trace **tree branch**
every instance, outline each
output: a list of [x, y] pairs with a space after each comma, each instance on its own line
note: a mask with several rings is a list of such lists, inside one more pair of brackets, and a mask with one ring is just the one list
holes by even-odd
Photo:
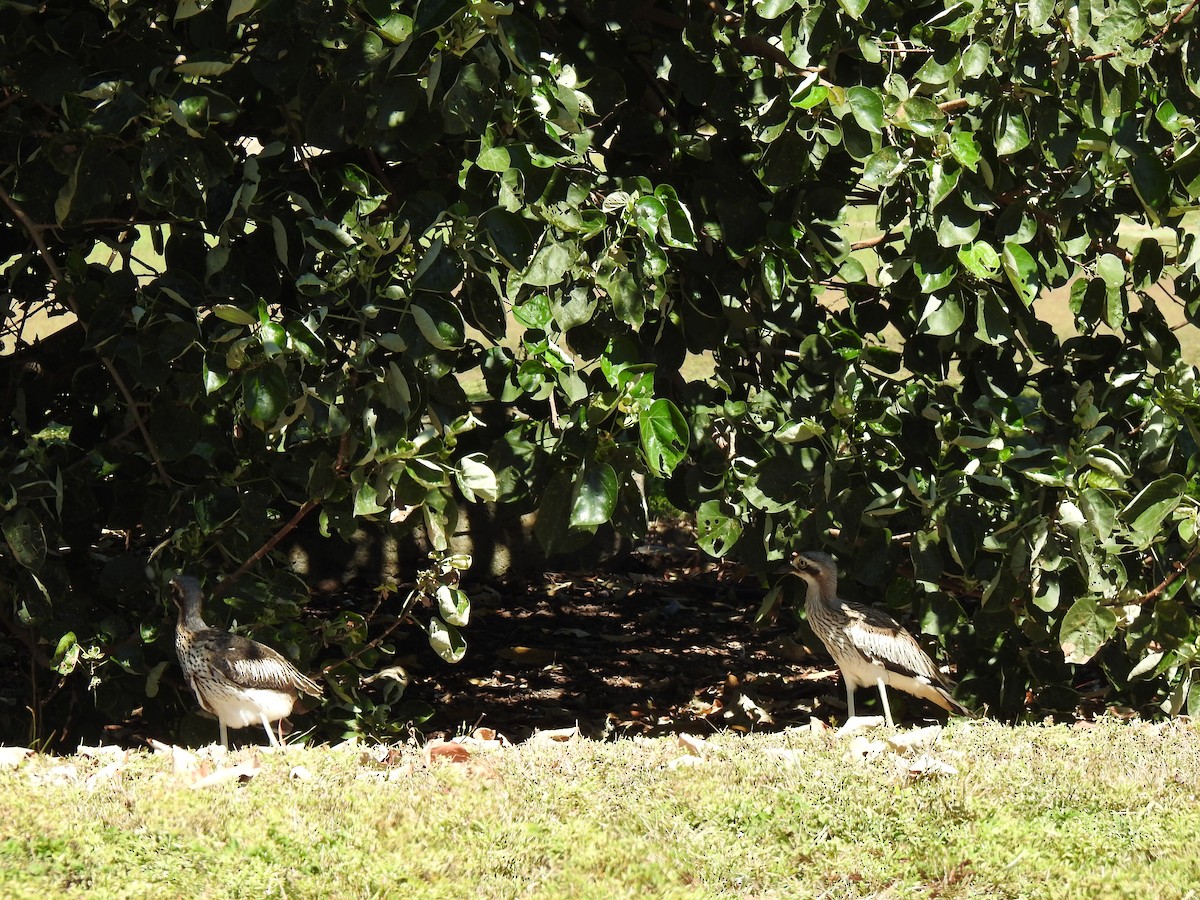
[[1200, 543], [1191, 552], [1187, 558], [1182, 564], [1176, 562], [1176, 568], [1163, 579], [1155, 588], [1138, 598], [1137, 603], [1142, 605], [1158, 597], [1176, 580], [1180, 577], [1200, 554]]
[[297, 527], [304, 517], [319, 505], [321, 501], [309, 498], [297, 511], [290, 520], [273, 535], [235, 571], [223, 579], [212, 592], [213, 599], [225, 596], [232, 584], [275, 547], [280, 541]]

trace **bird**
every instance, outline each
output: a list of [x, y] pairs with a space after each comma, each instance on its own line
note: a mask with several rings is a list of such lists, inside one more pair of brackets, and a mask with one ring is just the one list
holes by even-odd
[[192, 576], [178, 575], [170, 581], [170, 591], [179, 612], [175, 635], [176, 652], [186, 680], [202, 708], [218, 717], [222, 745], [228, 747], [228, 728], [240, 729], [261, 723], [272, 747], [282, 747], [270, 724], [289, 716], [300, 693], [320, 698], [324, 692], [321, 685], [304, 675], [275, 650], [257, 641], [208, 626], [202, 617], [202, 594], [199, 581]]
[[887, 613], [873, 607], [838, 598], [838, 568], [832, 557], [820, 551], [806, 551], [794, 554], [783, 570], [802, 579], [806, 585], [805, 613], [813, 630], [822, 641], [843, 675], [846, 684], [848, 719], [855, 719], [855, 690], [872, 684], [878, 687], [887, 726], [894, 727], [886, 687], [890, 686], [931, 702], [949, 712], [969, 717], [974, 714], [951, 694], [954, 687], [910, 633]]

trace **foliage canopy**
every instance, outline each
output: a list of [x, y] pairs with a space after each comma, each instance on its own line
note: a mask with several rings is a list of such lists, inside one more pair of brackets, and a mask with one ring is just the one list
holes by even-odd
[[[1200, 192], [1200, 62], [1195, 5], [1183, 2], [920, 2], [781, 0], [721, 5], [435, 0], [27, 3], [0, 1], [0, 268], [14, 346], [30, 311], [71, 312], [79, 322], [42, 362], [28, 349], [4, 373], [3, 620], [48, 666], [85, 676], [108, 717], [153, 694], [170, 655], [159, 585], [178, 567], [226, 570], [243, 563], [292, 517], [315, 509], [323, 531], [348, 534], [367, 519], [397, 530], [422, 524], [434, 549], [445, 550], [463, 502], [495, 501], [538, 513], [536, 535], [549, 554], [578, 548], [606, 521], [633, 535], [646, 523], [644, 480], [661, 481], [672, 504], [696, 514], [701, 547], [766, 572], [792, 547], [828, 545], [851, 571], [846, 591], [880, 595], [946, 644], [970, 698], [1004, 714], [1074, 708], [1073, 666], [1095, 663], [1121, 702], [1200, 712], [1196, 572], [1200, 384], [1174, 333], [1200, 318], [1200, 243], [1188, 217]], [[299, 585], [267, 556], [227, 602], [304, 662], [355, 657], [330, 669], [339, 729], [387, 730], [391, 706], [372, 718], [360, 678], [386, 662], [390, 644], [368, 645], [368, 622], [349, 610], [302, 628]], [[433, 645], [448, 659], [462, 653], [465, 612], [448, 562], [421, 589], [448, 596], [425, 621]], [[1066, 288], [1077, 334], [1058, 333], [1036, 300]], [[712, 360], [712, 376], [684, 377], [694, 357]]]

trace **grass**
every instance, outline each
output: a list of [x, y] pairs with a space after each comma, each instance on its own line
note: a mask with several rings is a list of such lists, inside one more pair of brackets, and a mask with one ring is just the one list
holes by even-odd
[[[675, 740], [556, 743], [545, 741], [475, 754], [461, 763], [430, 762], [415, 748], [394, 753], [385, 767], [359, 749], [291, 749], [283, 756], [264, 753], [257, 777], [193, 790], [173, 771], [170, 757], [136, 754], [102, 778], [104, 760], [34, 758], [0, 773], [0, 895], [11, 897], [345, 896], [350, 897], [829, 897], [1148, 898], [1193, 896], [1200, 887], [1200, 855], [1192, 843], [1200, 825], [1200, 733], [1193, 725], [1102, 724], [1089, 730], [971, 723], [950, 727], [928, 754], [957, 768], [956, 774], [913, 776], [912, 757], [862, 752], [879, 746], [822, 733], [712, 736], [688, 765], [674, 764], [689, 751]], [[220, 765], [248, 760], [258, 751], [242, 750]], [[309, 770], [308, 781], [289, 777], [294, 765]]]

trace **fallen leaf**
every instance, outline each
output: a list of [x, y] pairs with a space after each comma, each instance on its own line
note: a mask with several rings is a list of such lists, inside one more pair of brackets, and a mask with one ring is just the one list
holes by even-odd
[[886, 750], [887, 746], [883, 741], [870, 739], [864, 735], [860, 734], [852, 737], [847, 753], [847, 757], [856, 760], [864, 760], [878, 755]]
[[426, 761], [430, 764], [435, 761], [461, 763], [471, 758], [472, 754], [470, 750], [458, 741], [446, 741], [442, 739], [434, 739], [427, 744], [425, 748]]
[[565, 728], [546, 730], [538, 730], [529, 738], [529, 742], [559, 742], [575, 740], [581, 737], [577, 724], [576, 726]]
[[123, 762], [121, 763], [114, 762], [106, 765], [99, 770], [88, 776], [85, 783], [89, 789], [93, 789], [99, 784], [111, 780], [123, 770], [124, 766]]
[[403, 761], [404, 755], [402, 751], [396, 748], [385, 745], [377, 745], [363, 749], [359, 760], [363, 764], [372, 763], [379, 766], [390, 767], [398, 765]]
[[308, 769], [300, 765], [292, 767], [289, 773], [289, 777], [294, 780], [307, 781], [312, 780], [314, 776]]
[[885, 737], [886, 743], [899, 753], [911, 753], [918, 750], [926, 750], [932, 747], [938, 740], [942, 732], [942, 728], [939, 724], [903, 732], [899, 732]]
[[246, 782], [257, 775], [261, 767], [261, 763], [255, 758], [230, 767], [218, 769], [196, 780], [189, 785], [193, 789], [200, 789], [214, 786], [231, 781]]
[[766, 756], [776, 758], [788, 763], [795, 764], [801, 762], [801, 756], [794, 750], [783, 748], [767, 748], [762, 752]]
[[79, 781], [79, 773], [75, 766], [62, 764], [64, 765], [56, 765], [41, 775], [38, 780], [44, 783], [60, 784], [64, 783], [75, 782]]
[[936, 758], [923, 754], [910, 762], [898, 758], [897, 762], [899, 769], [911, 778], [958, 775], [958, 770], [952, 765]]
[[677, 735], [677, 742], [684, 747], [687, 752], [697, 757], [701, 756], [705, 743], [703, 739], [693, 735], [681, 733]]
[[30, 748], [18, 747], [0, 747], [0, 768], [13, 768], [21, 764], [29, 756], [33, 755], [34, 751]]
[[523, 646], [512, 646], [496, 651], [496, 655], [505, 659], [530, 665], [545, 665], [551, 663], [558, 657], [555, 651]]
[[870, 730], [883, 726], [885, 719], [881, 716], [855, 716], [847, 720], [836, 732], [837, 737], [855, 736], [860, 735]]

